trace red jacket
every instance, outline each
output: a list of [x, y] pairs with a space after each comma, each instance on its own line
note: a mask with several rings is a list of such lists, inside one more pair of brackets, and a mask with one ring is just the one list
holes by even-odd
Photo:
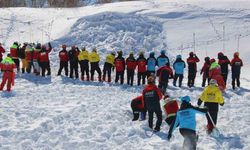
[[[173, 78], [173, 72], [171, 68], [169, 67], [171, 66], [164, 65], [166, 66], [162, 66], [162, 67], [158, 69], [157, 73], [159, 76], [159, 82], [161, 82], [166, 79], [168, 80], [169, 78]], [[163, 76], [163, 72], [166, 71], [167, 72], [169, 76], [167, 77], [168, 76]]]
[[146, 66], [147, 62], [145, 58], [141, 58], [137, 59], [138, 73], [142, 73], [146, 72]]
[[203, 72], [203, 77], [208, 77], [209, 73], [210, 64], [206, 62], [205, 62], [201, 70], [201, 75]]
[[0, 63], [0, 67], [2, 71], [9, 72], [13, 72], [16, 67], [15, 62], [14, 64], [4, 63]]
[[153, 98], [160, 100], [159, 101], [161, 100], [163, 96], [161, 91], [156, 85], [152, 84], [147, 84], [149, 85], [146, 85], [142, 93], [143, 98], [142, 99], [142, 103], [143, 107], [145, 103], [145, 99], [144, 95], [149, 92], [152, 91], [156, 92], [157, 95], [158, 96]]
[[200, 61], [198, 57], [189, 57], [188, 59], [187, 57], [188, 69], [188, 70], [192, 72], [192, 71], [196, 72], [197, 70], [197, 62], [199, 62]]
[[172, 115], [176, 115], [176, 114], [178, 110], [179, 109], [178, 104], [176, 100], [172, 100], [174, 101], [170, 101], [166, 103], [163, 107], [165, 112], [167, 116]]
[[40, 50], [34, 50], [33, 53], [33, 60], [38, 60], [40, 55]]
[[10, 50], [10, 54], [12, 58], [13, 59], [17, 59], [18, 57], [18, 53], [17, 48], [15, 48], [11, 47]]
[[59, 55], [60, 61], [65, 62], [67, 62], [69, 60], [67, 51], [65, 50], [61, 50], [59, 53]]
[[5, 53], [5, 49], [1, 46], [0, 47], [0, 57], [1, 59], [3, 55], [1, 54], [4, 53]]
[[215, 67], [217, 68], [210, 69], [209, 72], [209, 78], [211, 78], [211, 79], [216, 76], [221, 75], [221, 68], [219, 67]]
[[125, 69], [125, 61], [123, 57], [119, 58], [118, 56], [115, 60], [115, 61], [114, 65], [115, 63], [116, 72], [123, 72]]
[[137, 65], [136, 60], [133, 58], [127, 58], [126, 61], [127, 70], [135, 70], [135, 69]]
[[29, 63], [30, 62], [33, 60], [33, 51], [27, 51], [25, 52], [26, 54], [26, 59]]
[[137, 107], [136, 108], [140, 109], [144, 109], [144, 107], [142, 101], [143, 96], [141, 96], [143, 95], [139, 96], [133, 99], [131, 103], [131, 107], [133, 108]]

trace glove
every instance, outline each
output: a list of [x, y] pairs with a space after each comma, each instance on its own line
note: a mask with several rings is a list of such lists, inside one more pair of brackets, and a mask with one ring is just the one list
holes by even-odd
[[171, 139], [172, 135], [170, 134], [169, 133], [167, 139], [168, 137], [168, 141]]
[[225, 104], [223, 103], [221, 104], [219, 105], [222, 106]]

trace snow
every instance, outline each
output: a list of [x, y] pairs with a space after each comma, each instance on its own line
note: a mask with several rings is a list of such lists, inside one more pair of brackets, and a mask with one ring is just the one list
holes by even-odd
[[[246, 0], [239, 1], [231, 0], [217, 0], [213, 1], [197, 0], [183, 0], [179, 1], [169, 0], [147, 0], [141, 1], [124, 2], [75, 8], [54, 9], [50, 8], [41, 9], [27, 8], [8, 8], [0, 9], [0, 40], [7, 49], [15, 41], [26, 42], [40, 42], [44, 43], [51, 41], [55, 48], [50, 57], [52, 65], [52, 77], [42, 78], [26, 74], [17, 76], [15, 85], [11, 93], [0, 92], [0, 149], [127, 149], [166, 149], [177, 150], [181, 149], [183, 140], [179, 132], [175, 131], [171, 141], [166, 140], [168, 128], [166, 122], [162, 124], [161, 132], [149, 138], [144, 132], [148, 130], [147, 121], [131, 122], [132, 114], [129, 101], [141, 93], [143, 86], [132, 87], [113, 83], [83, 82], [56, 76], [58, 65], [58, 53], [60, 45], [65, 42], [69, 45], [76, 44], [80, 47], [85, 46], [89, 50], [96, 46], [103, 60], [108, 52], [123, 50], [126, 56], [131, 51], [137, 52], [143, 50], [147, 58], [149, 52], [155, 51], [158, 56], [160, 49], [167, 49], [168, 55], [173, 58], [177, 54], [182, 54], [185, 59], [193, 48], [193, 32], [196, 36], [196, 53], [202, 60], [207, 55], [216, 58], [217, 53], [223, 49], [223, 24], [226, 30], [225, 39], [225, 53], [231, 59], [237, 48], [237, 36], [241, 34], [240, 43], [240, 55], [243, 60], [244, 66], [242, 71], [241, 88], [235, 91], [231, 90], [231, 78], [229, 74], [228, 88], [224, 94], [225, 98], [225, 105], [220, 109], [218, 123], [218, 127], [223, 135], [221, 139], [215, 139], [206, 135], [204, 128], [206, 121], [205, 116], [198, 116], [197, 120], [198, 124], [197, 130], [200, 136], [197, 149], [202, 150], [241, 149], [250, 150], [249, 103], [250, 96], [248, 87], [250, 84], [248, 51], [249, 31], [249, 8], [250, 2]], [[197, 73], [196, 87], [192, 89], [187, 88], [185, 79], [182, 89], [174, 87], [170, 84], [167, 93], [176, 98], [185, 95], [190, 95], [194, 106], [202, 91], [201, 84], [201, 76]], [[204, 63], [200, 62], [199, 67]]]

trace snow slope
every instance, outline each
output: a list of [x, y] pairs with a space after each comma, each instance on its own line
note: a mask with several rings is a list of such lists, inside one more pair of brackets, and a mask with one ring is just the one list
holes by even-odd
[[[203, 127], [206, 123], [204, 116], [199, 116], [197, 129], [200, 135], [198, 146], [198, 150], [242, 149], [246, 150], [250, 149], [249, 104], [250, 95], [248, 87], [250, 83], [250, 78], [247, 73], [249, 64], [248, 54], [249, 28], [249, 1], [228, 1], [182, 0], [177, 2], [173, 0], [150, 0], [142, 1], [126, 2], [66, 9], [50, 9], [12, 8], [0, 9], [0, 28], [1, 34], [0, 39], [7, 49], [13, 41], [38, 41], [44, 43], [51, 40], [55, 48], [51, 55], [52, 69], [52, 77], [43, 79], [32, 75], [19, 75], [16, 80], [16, 84], [11, 95], [3, 91], [0, 95], [0, 149], [137, 149], [182, 149], [182, 138], [177, 130], [171, 142], [166, 141], [168, 126], [163, 122], [161, 133], [148, 137], [144, 130], [148, 130], [146, 121], [140, 122], [132, 122], [132, 113], [130, 109], [130, 100], [140, 94], [143, 88], [142, 86], [131, 87], [124, 85], [93, 82], [82, 82], [55, 76], [58, 68], [58, 62], [57, 53], [62, 42], [79, 45], [79, 47], [84, 46], [89, 50], [96, 46], [103, 59], [108, 51], [117, 50], [124, 50], [126, 55], [131, 51], [144, 50], [147, 57], [149, 52], [154, 50], [158, 56], [160, 49], [166, 49], [171, 57], [181, 53], [185, 59], [193, 47], [193, 32], [196, 36], [196, 53], [202, 59], [207, 55], [215, 58], [218, 51], [222, 51], [223, 39], [223, 24], [226, 28], [225, 41], [225, 53], [231, 58], [237, 47], [237, 37], [240, 33], [240, 52], [244, 62], [244, 67], [242, 71], [242, 88], [234, 91], [229, 88], [224, 94], [226, 104], [220, 109], [218, 127], [221, 131], [223, 138], [217, 140], [206, 135]], [[177, 98], [184, 95], [190, 95], [194, 105], [202, 90], [201, 86], [201, 78], [198, 74], [195, 89], [187, 89], [185, 80], [182, 89], [176, 88], [170, 85], [168, 91], [170, 95]], [[203, 64], [199, 62], [199, 68]], [[228, 84], [232, 81], [229, 79]]]

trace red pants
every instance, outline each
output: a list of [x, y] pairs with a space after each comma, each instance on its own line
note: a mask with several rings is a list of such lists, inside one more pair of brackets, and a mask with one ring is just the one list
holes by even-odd
[[4, 85], [5, 87], [6, 81], [7, 83], [7, 91], [10, 91], [11, 89], [11, 85], [13, 76], [13, 72], [4, 72], [2, 78], [2, 82], [0, 86], [0, 90], [3, 90]]

